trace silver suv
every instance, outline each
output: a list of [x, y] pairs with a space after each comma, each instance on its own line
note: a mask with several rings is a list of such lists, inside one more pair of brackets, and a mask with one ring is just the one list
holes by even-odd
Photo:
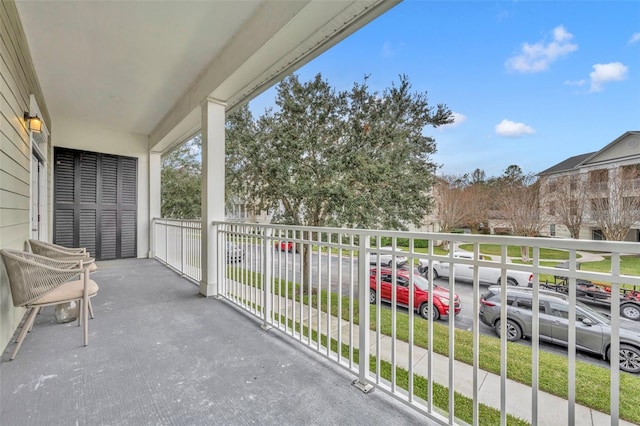
[[[579, 350], [600, 355], [606, 360], [610, 360], [611, 327], [609, 319], [600, 313], [577, 301], [576, 308], [576, 345]], [[568, 326], [569, 304], [567, 295], [541, 290], [539, 290], [539, 340], [564, 346], [568, 346]], [[532, 337], [532, 289], [513, 287], [508, 287], [506, 292], [507, 304], [507, 340], [516, 341], [524, 337]], [[640, 332], [620, 327], [620, 369], [632, 373], [640, 373]], [[482, 295], [479, 317], [481, 321], [495, 330], [500, 335], [500, 310], [501, 300], [500, 287], [492, 286]]]

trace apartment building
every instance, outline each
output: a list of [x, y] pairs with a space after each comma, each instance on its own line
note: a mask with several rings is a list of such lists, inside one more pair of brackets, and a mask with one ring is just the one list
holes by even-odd
[[640, 241], [640, 131], [627, 131], [598, 151], [573, 156], [539, 173], [540, 185], [540, 208], [547, 224], [541, 233], [545, 236], [599, 240], [617, 232], [621, 241]]

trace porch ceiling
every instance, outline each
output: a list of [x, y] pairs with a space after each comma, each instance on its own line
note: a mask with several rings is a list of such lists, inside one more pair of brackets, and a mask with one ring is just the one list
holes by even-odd
[[228, 109], [251, 99], [288, 73], [296, 69], [395, 5], [399, 0], [331, 1], [165, 1], [161, 2], [131, 1], [118, 2], [98, 1], [36, 2], [16, 0], [33, 61], [46, 102], [46, 109], [55, 132], [55, 118], [72, 117], [117, 130], [149, 136], [150, 149], [161, 151], [182, 135], [198, 128], [200, 119], [197, 106], [208, 97], [227, 103]]

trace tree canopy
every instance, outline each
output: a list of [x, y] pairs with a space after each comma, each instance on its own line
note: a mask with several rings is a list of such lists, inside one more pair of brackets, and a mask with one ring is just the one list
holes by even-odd
[[350, 91], [337, 91], [319, 74], [309, 82], [301, 82], [297, 75], [291, 75], [277, 85], [276, 108], [268, 110], [255, 121], [247, 107], [232, 113], [227, 120], [226, 158], [228, 192], [241, 195], [249, 206], [273, 212], [273, 222], [312, 226], [341, 226], [394, 229], [405, 229], [411, 223], [419, 225], [432, 207], [433, 202], [429, 194], [438, 165], [429, 157], [436, 151], [435, 140], [425, 134], [425, 126], [435, 127], [452, 122], [452, 113], [445, 105], [429, 106], [426, 93], [414, 93], [406, 75], [381, 92], [372, 91], [366, 81], [355, 83]]
[[161, 212], [163, 218], [197, 219], [201, 217], [201, 139], [199, 135], [187, 142], [181, 145], [162, 159], [161, 182]]

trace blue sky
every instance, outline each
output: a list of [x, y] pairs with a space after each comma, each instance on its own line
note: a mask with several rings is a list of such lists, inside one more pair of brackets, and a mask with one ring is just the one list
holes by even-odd
[[[438, 129], [426, 128], [424, 133], [435, 138], [438, 151], [432, 158], [441, 165], [440, 174], [463, 174], [481, 168], [490, 176], [499, 176], [510, 164], [517, 164], [526, 172], [537, 173], [571, 156], [599, 150], [627, 131], [640, 129], [640, 1], [430, 1], [406, 0], [382, 16], [300, 69], [297, 73], [304, 82], [318, 73], [338, 90], [348, 89], [367, 74], [371, 88], [380, 91], [398, 81], [399, 74], [407, 74], [415, 91], [427, 92], [430, 105], [443, 103], [456, 114], [456, 123]], [[249, 103], [256, 116], [273, 104], [275, 93], [273, 87]]]

